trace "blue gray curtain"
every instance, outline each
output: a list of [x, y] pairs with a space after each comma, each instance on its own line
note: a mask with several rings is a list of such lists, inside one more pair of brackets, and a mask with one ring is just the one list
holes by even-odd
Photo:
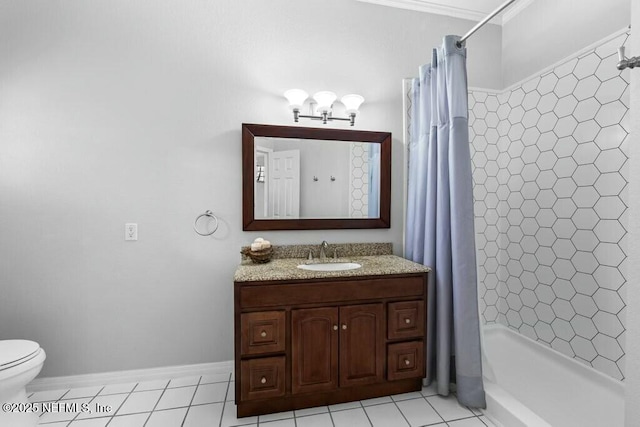
[[438, 394], [448, 395], [451, 383], [455, 381], [459, 403], [472, 407], [486, 407], [482, 376], [478, 307], [471, 162], [469, 145], [466, 62], [466, 49], [456, 47], [458, 36], [445, 36], [442, 48], [433, 50], [432, 63], [420, 67], [420, 77], [413, 82], [412, 124], [409, 151], [409, 173], [405, 257], [431, 267], [429, 278], [427, 318], [427, 381], [436, 381]]

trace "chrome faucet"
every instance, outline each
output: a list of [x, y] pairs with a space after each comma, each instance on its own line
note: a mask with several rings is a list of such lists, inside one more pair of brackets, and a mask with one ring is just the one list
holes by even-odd
[[320, 254], [319, 256], [320, 260], [325, 260], [326, 258], [326, 252], [325, 252], [328, 248], [329, 244], [325, 241], [323, 241], [320, 246]]

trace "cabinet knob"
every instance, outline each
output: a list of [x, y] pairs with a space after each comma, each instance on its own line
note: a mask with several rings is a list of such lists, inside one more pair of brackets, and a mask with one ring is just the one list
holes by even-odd
[[334, 331], [338, 330], [338, 326], [337, 325], [333, 325], [333, 329]]
[[409, 359], [405, 359], [405, 361], [404, 361], [406, 366], [409, 366], [411, 362], [410, 363]]
[[260, 381], [262, 384], [265, 384], [267, 381], [266, 377], [263, 376]]
[[347, 325], [346, 324], [342, 324], [342, 329], [345, 330], [347, 329]]
[[260, 335], [262, 336], [260, 337], [264, 337], [263, 338], [267, 336], [267, 335], [266, 331], [262, 330], [264, 331], [261, 331]]
[[411, 319], [409, 318], [405, 318], [405, 322], [406, 324], [410, 324], [411, 323]]

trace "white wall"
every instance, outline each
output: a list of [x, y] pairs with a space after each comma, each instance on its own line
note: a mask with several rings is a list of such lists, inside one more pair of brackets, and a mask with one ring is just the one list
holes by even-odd
[[[339, 217], [344, 218], [349, 217], [349, 171], [350, 149], [348, 143], [338, 142], [333, 143], [311, 141], [301, 147], [301, 217], [312, 218], [318, 218], [327, 217], [332, 218]], [[331, 182], [331, 176], [337, 179]], [[313, 180], [314, 175], [319, 181]]]
[[[635, 427], [640, 419], [640, 405], [638, 405], [638, 397], [640, 393], [640, 288], [638, 284], [640, 280], [640, 218], [638, 214], [640, 210], [640, 147], [638, 143], [640, 139], [640, 70], [635, 69], [631, 71], [631, 111], [630, 172], [629, 188], [630, 202], [630, 248], [628, 278], [630, 285], [627, 290], [627, 335], [626, 386], [625, 427]], [[640, 55], [640, 32], [632, 30], [628, 56]], [[640, 2], [633, 0], [631, 14], [632, 28], [640, 28]]]
[[543, 69], [629, 25], [630, 0], [536, 0], [503, 26], [502, 51], [502, 75], [504, 87], [508, 87], [538, 71]]
[[[268, 146], [261, 141], [270, 141], [269, 147], [275, 152], [291, 150], [298, 150], [300, 157], [300, 204], [299, 217], [304, 218], [349, 218], [349, 167], [350, 143], [335, 141], [326, 141], [291, 139], [260, 138], [261, 146]], [[331, 175], [335, 177], [335, 181], [330, 180]], [[319, 180], [314, 182], [314, 176]]]
[[[430, 51], [445, 34], [466, 32], [472, 22], [342, 0], [145, 1], [9, 0], [0, 4], [0, 339], [23, 338], [39, 341], [49, 354], [42, 375], [50, 376], [228, 360], [233, 357], [232, 280], [241, 247], [259, 234], [241, 232], [241, 122], [288, 124], [293, 123], [282, 94], [287, 88], [361, 93], [366, 99], [355, 127], [393, 132], [392, 225], [390, 230], [289, 232], [260, 233], [276, 244], [365, 241], [392, 241], [399, 254], [402, 237], [402, 146], [401, 78], [416, 75], [418, 66], [430, 59]], [[469, 42], [469, 85], [500, 88], [500, 28], [490, 25]], [[219, 231], [211, 238], [202, 238], [192, 231], [193, 219], [210, 208], [221, 220]], [[139, 242], [123, 242], [124, 222], [139, 223]]]

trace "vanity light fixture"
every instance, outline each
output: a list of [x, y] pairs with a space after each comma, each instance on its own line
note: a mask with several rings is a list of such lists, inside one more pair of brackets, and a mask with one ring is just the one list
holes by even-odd
[[355, 117], [361, 104], [364, 102], [364, 98], [356, 94], [350, 94], [343, 96], [340, 100], [345, 107], [348, 118], [336, 117], [332, 117], [332, 107], [337, 97], [335, 93], [328, 91], [322, 91], [315, 93], [311, 105], [316, 105], [316, 111], [321, 115], [313, 115], [313, 108], [308, 115], [301, 115], [300, 111], [309, 95], [304, 91], [300, 89], [292, 89], [285, 92], [284, 95], [289, 102], [289, 107], [293, 112], [294, 118], [294, 122], [299, 122], [299, 118], [307, 118], [315, 120], [322, 120], [323, 124], [333, 120], [348, 121], [352, 127], [355, 122]]

